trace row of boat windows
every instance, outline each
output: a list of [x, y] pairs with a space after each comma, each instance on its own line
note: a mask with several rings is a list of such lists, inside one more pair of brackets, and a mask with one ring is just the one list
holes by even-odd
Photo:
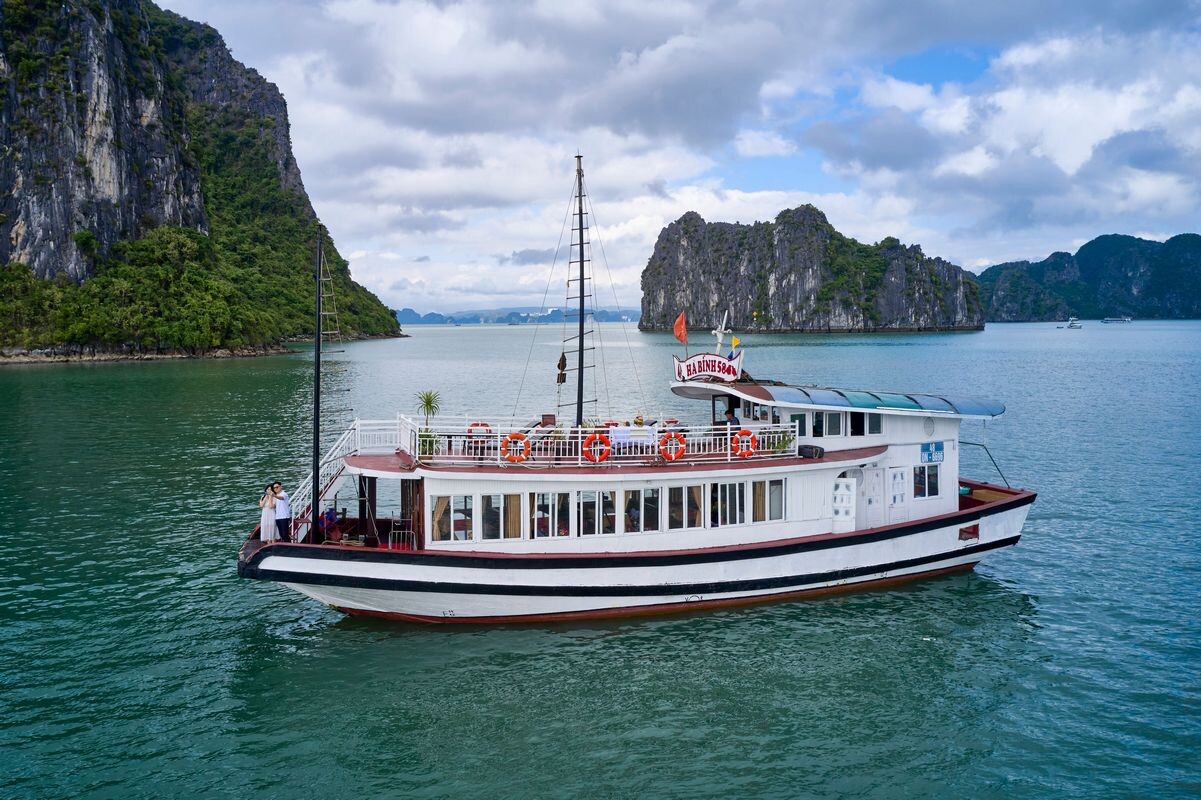
[[726, 525], [777, 521], [785, 518], [785, 479], [716, 483], [623, 491], [587, 490], [568, 492], [528, 492], [524, 510], [522, 494], [498, 494], [431, 496], [431, 527], [433, 541], [489, 540], [627, 534], [703, 528]]
[[878, 435], [883, 433], [883, 415], [869, 412], [841, 412], [828, 411], [811, 413], [811, 428], [806, 427], [805, 414], [794, 415], [794, 420], [798, 422], [800, 431], [802, 436], [808, 435], [814, 437], [830, 437], [847, 435], [854, 437], [869, 435]]
[[[800, 436], [827, 437], [848, 435], [854, 437], [870, 435], [879, 435], [883, 433], [883, 415], [878, 413], [853, 411], [848, 412], [836, 411], [793, 413], [788, 420], [798, 424]], [[763, 404], [744, 402], [742, 406], [743, 421], [779, 424], [782, 422], [780, 408]]]

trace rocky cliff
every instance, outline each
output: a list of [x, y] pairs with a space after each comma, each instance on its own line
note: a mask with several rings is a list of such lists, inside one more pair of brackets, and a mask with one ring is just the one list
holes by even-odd
[[978, 278], [989, 321], [1031, 321], [1060, 320], [1070, 316], [1089, 318], [1124, 316], [1147, 318], [1201, 318], [1201, 235], [1181, 234], [1161, 243], [1122, 235], [1104, 235], [1085, 244], [1074, 255], [1060, 251], [1039, 262], [1013, 262], [988, 267]]
[[731, 310], [731, 323], [737, 330], [796, 331], [964, 330], [982, 328], [983, 318], [976, 285], [970, 274], [943, 259], [926, 257], [918, 246], [905, 246], [891, 236], [874, 245], [862, 244], [835, 231], [820, 210], [808, 205], [781, 212], [774, 221], [751, 224], [708, 223], [692, 211], [662, 230], [642, 277], [643, 296], [640, 329], [667, 330], [681, 310], [691, 326], [707, 328], [719, 323], [725, 310]]
[[[0, 310], [0, 344], [64, 341], [160, 347], [182, 346], [168, 326], [157, 324], [180, 309], [161, 307], [146, 311], [159, 333], [149, 336], [127, 328], [81, 329], [68, 305], [118, 303], [102, 279], [119, 274], [136, 285], [144, 273], [129, 269], [134, 260], [156, 264], [186, 238], [197, 243], [193, 265], [211, 279], [201, 288], [219, 310], [189, 347], [255, 343], [311, 331], [311, 254], [318, 224], [291, 151], [286, 103], [276, 87], [234, 59], [214, 28], [184, 19], [142, 0], [6, 0], [0, 7], [0, 260], [8, 286], [28, 287], [33, 303], [49, 303], [48, 327], [29, 326], [19, 297]], [[395, 318], [374, 296], [350, 280], [346, 264], [331, 246], [328, 252], [345, 329], [366, 334], [396, 332]], [[31, 284], [14, 264], [25, 265], [37, 279], [55, 279], [49, 287]], [[255, 293], [259, 281], [273, 291]]]

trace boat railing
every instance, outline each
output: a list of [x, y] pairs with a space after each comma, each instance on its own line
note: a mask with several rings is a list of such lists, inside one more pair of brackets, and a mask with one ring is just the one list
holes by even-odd
[[[344, 458], [360, 450], [359, 445], [362, 427], [361, 422], [357, 421], [345, 432], [327, 452], [320, 462], [320, 472], [318, 500], [319, 505], [338, 481], [345, 468]], [[313, 496], [313, 476], [311, 472], [297, 487], [291, 495], [291, 505], [293, 516], [292, 536], [294, 541], [302, 541], [307, 535], [310, 527]], [[391, 425], [396, 429], [396, 424], [394, 420]]]
[[[537, 467], [559, 465], [583, 467], [705, 461], [729, 461], [796, 457], [797, 427], [792, 423], [749, 423], [743, 426], [715, 425], [596, 425], [580, 427], [542, 424], [525, 419], [453, 421], [440, 418], [427, 422], [401, 416], [394, 424], [401, 448], [423, 464], [476, 466], [489, 464]], [[359, 421], [361, 452], [394, 450], [381, 422]], [[376, 430], [369, 439], [365, 431]]]

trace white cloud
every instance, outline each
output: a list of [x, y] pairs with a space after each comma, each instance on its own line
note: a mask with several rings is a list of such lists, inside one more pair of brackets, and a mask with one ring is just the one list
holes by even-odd
[[879, 108], [894, 107], [906, 112], [922, 111], [931, 107], [935, 102], [935, 95], [932, 87], [927, 84], [916, 84], [902, 81], [886, 75], [867, 80], [861, 89], [860, 96], [865, 104]]
[[776, 132], [761, 130], [742, 130], [736, 136], [734, 142], [735, 151], [741, 156], [746, 157], [778, 156], [787, 155], [796, 151], [796, 146], [794, 142], [785, 139]]
[[1000, 162], [982, 144], [968, 150], [954, 154], [943, 160], [933, 171], [936, 176], [954, 173], [971, 176], [978, 176], [994, 168]]

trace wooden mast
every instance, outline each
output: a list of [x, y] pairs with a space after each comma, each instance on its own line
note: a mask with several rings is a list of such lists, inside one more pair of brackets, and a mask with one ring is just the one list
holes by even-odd
[[577, 391], [575, 424], [577, 428], [583, 426], [584, 386], [585, 287], [584, 217], [583, 200], [584, 196], [583, 181], [582, 155], [577, 154], [577, 210], [579, 273], [579, 311], [577, 349], [578, 354], [577, 367]]
[[321, 488], [320, 479], [320, 411], [322, 328], [322, 300], [321, 296], [323, 249], [323, 227], [318, 223], [317, 236], [317, 249], [314, 268], [315, 288], [315, 323], [314, 346], [312, 462], [312, 482], [310, 508], [311, 512], [309, 542], [314, 544], [319, 543], [318, 538]]

